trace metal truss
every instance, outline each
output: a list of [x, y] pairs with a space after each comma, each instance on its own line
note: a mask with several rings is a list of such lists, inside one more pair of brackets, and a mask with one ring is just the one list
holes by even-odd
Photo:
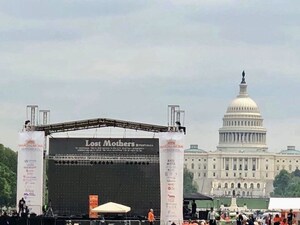
[[119, 120], [104, 118], [99, 118], [95, 119], [92, 119], [75, 121], [59, 123], [44, 125], [31, 126], [31, 130], [40, 131], [44, 131], [45, 135], [49, 135], [53, 133], [73, 131], [80, 130], [97, 128], [108, 127], [114, 127], [128, 129], [145, 131], [158, 133], [159, 132], [165, 132], [170, 131], [170, 127], [166, 126], [157, 125], [142, 123], [134, 122]]

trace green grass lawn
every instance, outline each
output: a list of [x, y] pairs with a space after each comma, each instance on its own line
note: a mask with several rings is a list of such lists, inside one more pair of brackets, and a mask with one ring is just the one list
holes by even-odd
[[[267, 207], [269, 199], [267, 198], [237, 198], [237, 205], [240, 207], [244, 206], [245, 203], [249, 209], [267, 209]], [[222, 204], [226, 206], [230, 206], [231, 200], [231, 198], [219, 198], [215, 197], [213, 201], [206, 201], [208, 200], [203, 201], [201, 200], [197, 200], [196, 203], [198, 208], [206, 208], [208, 209], [213, 206], [216, 208], [220, 207], [221, 203]]]

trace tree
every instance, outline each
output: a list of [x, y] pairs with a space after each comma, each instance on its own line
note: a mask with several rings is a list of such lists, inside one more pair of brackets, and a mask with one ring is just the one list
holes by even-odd
[[292, 174], [297, 177], [300, 177], [300, 170], [297, 168]]
[[288, 185], [287, 192], [288, 196], [291, 197], [299, 197], [300, 195], [300, 180], [298, 179], [293, 179], [293, 182], [292, 183]]
[[277, 196], [285, 196], [288, 185], [291, 181], [291, 175], [285, 170], [281, 170], [279, 174], [276, 176], [273, 184], [274, 188], [274, 195]]
[[15, 200], [16, 192], [16, 173], [15, 173], [8, 168], [7, 166], [0, 163], [0, 204], [5, 205], [10, 205], [14, 204]]
[[7, 180], [8, 179], [6, 179], [2, 177], [0, 177], [0, 190], [1, 188], [0, 197], [0, 204], [3, 205], [7, 205], [12, 195], [11, 187], [10, 186]]
[[279, 174], [275, 177], [275, 179], [273, 183], [274, 188], [274, 192], [272, 196], [279, 197], [300, 197], [300, 175], [299, 177], [300, 172], [298, 169], [291, 173], [290, 173], [285, 170], [281, 170]]
[[2, 205], [13, 206], [15, 205], [16, 197], [16, 191], [17, 175], [16, 177], [17, 171], [17, 153], [10, 149], [3, 146], [5, 145], [1, 144], [0, 145], [0, 204]]
[[0, 163], [1, 163], [5, 165], [11, 170], [16, 173], [17, 171], [17, 153], [10, 149], [11, 148], [4, 147], [4, 145], [2, 144], [0, 144]]
[[190, 193], [194, 193], [197, 192], [198, 189], [196, 184], [193, 181], [193, 173], [189, 171], [189, 170], [185, 168], [184, 171], [184, 191], [183, 189], [184, 194]]

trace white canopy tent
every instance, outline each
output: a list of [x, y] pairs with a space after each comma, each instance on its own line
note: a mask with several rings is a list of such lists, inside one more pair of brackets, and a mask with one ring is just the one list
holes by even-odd
[[92, 212], [105, 213], [126, 213], [130, 211], [131, 209], [130, 207], [120, 204], [112, 202], [108, 202], [108, 203], [103, 204], [96, 207], [91, 210]]
[[300, 209], [300, 198], [270, 198], [269, 204], [268, 207], [269, 210], [288, 210], [292, 209], [296, 211], [299, 211]]

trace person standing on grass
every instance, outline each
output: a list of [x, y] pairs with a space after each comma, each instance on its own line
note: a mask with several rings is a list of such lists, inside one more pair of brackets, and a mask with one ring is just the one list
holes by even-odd
[[154, 214], [153, 209], [150, 209], [148, 213], [148, 219], [149, 225], [153, 225], [155, 218]]
[[216, 225], [216, 213], [213, 208], [212, 206], [211, 209], [208, 213], [208, 218], [207, 218], [209, 222], [209, 225]]
[[197, 205], [194, 199], [192, 202], [192, 218], [193, 218], [197, 217], [196, 213]]
[[288, 225], [292, 225], [293, 224], [293, 220], [295, 216], [292, 209], [290, 209], [290, 211], [287, 216], [287, 221]]

